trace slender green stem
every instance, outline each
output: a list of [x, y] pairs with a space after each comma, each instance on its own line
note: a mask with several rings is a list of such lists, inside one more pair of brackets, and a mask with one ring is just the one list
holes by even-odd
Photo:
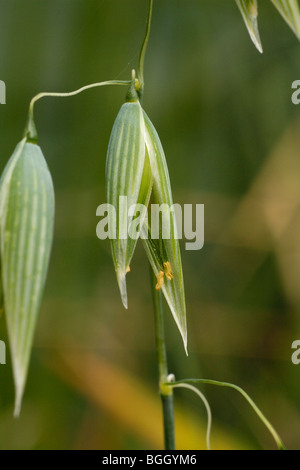
[[144, 88], [144, 65], [146, 52], [149, 38], [151, 29], [152, 14], [153, 8], [153, 0], [149, 0], [148, 16], [147, 17], [146, 30], [144, 40], [141, 49], [139, 58], [138, 71], [138, 80], [139, 82], [138, 91], [140, 99], [142, 100]]
[[174, 407], [173, 394], [165, 395], [164, 396], [161, 392], [161, 396], [163, 411], [164, 435], [164, 440], [165, 450], [176, 450], [175, 441], [175, 434], [174, 411]]
[[153, 299], [155, 319], [155, 331], [159, 379], [159, 390], [162, 402], [163, 412], [164, 434], [165, 450], [175, 450], [175, 436], [174, 415], [173, 392], [171, 387], [165, 385], [166, 381], [167, 383], [168, 371], [167, 358], [165, 340], [163, 311], [162, 296], [161, 292], [156, 290], [156, 285], [157, 281], [154, 275], [151, 267], [150, 266], [151, 284]]
[[193, 386], [189, 384], [183, 383], [176, 383], [178, 384], [170, 382], [172, 383], [172, 388], [183, 388], [188, 389], [192, 391], [199, 396], [203, 403], [206, 409], [207, 415], [207, 425], [206, 440], [206, 444], [207, 450], [211, 450], [210, 439], [212, 423], [212, 415], [210, 406], [206, 398], [202, 392], [200, 390]]
[[285, 447], [280, 437], [271, 424], [248, 394], [240, 387], [234, 384], [208, 379], [186, 379], [172, 382], [167, 382], [163, 385], [168, 386], [166, 385], [172, 386], [180, 384], [206, 384], [218, 386], [231, 388], [237, 391], [244, 397], [267, 428], [270, 432], [274, 439], [277, 445], [279, 450], [285, 450]]
[[92, 88], [101, 87], [103, 86], [118, 85], [128, 86], [132, 83], [129, 81], [111, 80], [111, 81], [98, 82], [84, 86], [76, 90], [69, 92], [42, 92], [33, 97], [30, 103], [29, 108], [28, 119], [24, 134], [24, 138], [25, 137], [32, 141], [37, 141], [37, 134], [34, 122], [34, 106], [37, 101], [45, 97], [69, 97], [77, 95], [83, 92]]

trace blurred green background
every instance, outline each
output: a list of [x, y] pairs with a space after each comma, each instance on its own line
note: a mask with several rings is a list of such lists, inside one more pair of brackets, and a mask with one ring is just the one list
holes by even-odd
[[[299, 77], [300, 45], [270, 2], [260, 2], [260, 30], [265, 53], [261, 56], [252, 44], [233, 0], [161, 0], [155, 2], [152, 33], [146, 60], [146, 85], [144, 106], [158, 131], [166, 152], [175, 202], [205, 204], [205, 247], [200, 251], [182, 251], [187, 300], [189, 357], [185, 357], [181, 339], [166, 308], [167, 344], [171, 371], [179, 378], [202, 377], [233, 382], [245, 388], [265, 413], [290, 449], [300, 449], [299, 367], [291, 363], [291, 343], [300, 337], [300, 108], [291, 104], [291, 83]], [[21, 419], [13, 420], [13, 386], [9, 350], [6, 365], [0, 365], [0, 449], [149, 449], [162, 447], [160, 403], [158, 393], [153, 318], [146, 257], [139, 243], [128, 278], [129, 311], [122, 308], [111, 258], [109, 242], [96, 239], [96, 207], [104, 201], [104, 177], [106, 150], [112, 125], [126, 93], [122, 87], [90, 90], [79, 96], [66, 99], [47, 98], [36, 105], [36, 121], [41, 145], [53, 177], [56, 193], [56, 218], [54, 244], [45, 294], [37, 329]], [[0, 77], [7, 85], [7, 105], [0, 105], [0, 166], [2, 170], [22, 134], [30, 97], [41, 91], [70, 91], [91, 82], [113, 79], [130, 79], [131, 69], [136, 66], [145, 24], [147, 0], [0, 0]], [[214, 418], [212, 448], [274, 449], [272, 439], [251, 409], [234, 391], [210, 388], [202, 388], [211, 404]], [[178, 449], [205, 448], [205, 413], [201, 402], [187, 391], [176, 390], [176, 416]], [[5, 320], [0, 319], [0, 338], [7, 341]]]

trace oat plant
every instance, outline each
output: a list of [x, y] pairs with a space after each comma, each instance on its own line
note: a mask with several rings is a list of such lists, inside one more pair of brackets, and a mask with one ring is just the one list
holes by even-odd
[[[143, 108], [144, 82], [144, 63], [151, 27], [153, 0], [149, 0], [145, 37], [141, 47], [137, 70], [133, 70], [127, 81], [113, 80], [90, 84], [68, 93], [40, 93], [31, 100], [24, 134], [4, 169], [0, 182], [0, 311], [4, 308], [9, 338], [15, 386], [15, 416], [19, 416], [26, 382], [35, 329], [45, 284], [52, 242], [54, 218], [54, 190], [51, 176], [41, 149], [38, 144], [38, 137], [34, 120], [34, 107], [37, 101], [46, 97], [70, 97], [93, 88], [108, 86], [127, 86], [125, 102], [121, 107], [114, 123], [108, 147], [106, 162], [106, 202], [123, 215], [116, 219], [109, 213], [107, 222], [113, 261], [123, 305], [128, 308], [126, 279], [138, 240], [142, 241], [149, 263], [155, 322], [155, 333], [159, 380], [159, 392], [162, 402], [165, 449], [175, 450], [175, 435], [173, 395], [176, 388], [185, 388], [196, 393], [202, 401], [206, 409], [208, 418], [207, 433], [207, 446], [209, 450], [212, 419], [209, 403], [198, 386], [205, 384], [234, 389], [243, 396], [272, 435], [279, 449], [284, 449], [283, 443], [274, 428], [246, 392], [236, 385], [203, 378], [177, 379], [169, 372], [165, 339], [163, 297], [177, 326], [187, 355], [187, 328], [185, 294], [181, 258], [174, 209], [171, 186], [166, 157], [157, 131]], [[258, 50], [263, 52], [258, 29], [258, 0], [236, 0], [251, 38]], [[297, 0], [271, 0], [299, 39], [300, 37], [300, 16]], [[167, 228], [169, 236], [165, 238], [159, 226], [157, 236], [153, 237], [153, 227], [145, 215], [150, 204], [159, 205], [163, 222]], [[126, 211], [125, 200], [127, 205], [140, 208], [139, 213]]]

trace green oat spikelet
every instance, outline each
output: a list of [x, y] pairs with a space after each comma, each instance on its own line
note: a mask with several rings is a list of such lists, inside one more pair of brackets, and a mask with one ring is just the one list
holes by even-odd
[[[161, 288], [182, 337], [185, 349], [187, 352], [187, 336], [186, 313], [185, 295], [182, 266], [175, 214], [173, 207], [173, 202], [171, 186], [167, 164], [163, 148], [158, 135], [152, 123], [144, 111], [145, 129], [145, 140], [148, 151], [153, 178], [153, 186], [152, 197], [153, 203], [159, 205], [162, 210], [162, 217], [170, 233], [170, 237], [164, 238], [161, 237], [157, 240], [152, 240], [149, 227], [144, 226], [144, 234], [143, 241], [144, 247], [153, 270], [158, 279], [161, 284]], [[165, 273], [163, 278], [161, 272]]]
[[3, 173], [0, 184], [0, 250], [4, 304], [11, 354], [16, 397], [15, 402], [15, 417], [20, 414], [22, 399], [26, 382], [34, 334], [45, 282], [52, 242], [54, 217], [54, 192], [51, 176], [40, 147], [25, 136], [22, 141], [18, 144]]
[[[116, 221], [113, 220], [113, 213], [109, 212], [109, 236], [111, 243], [112, 255], [120, 291], [124, 307], [128, 309], [126, 278], [137, 241], [138, 235], [135, 239], [128, 236], [128, 228], [133, 221], [133, 216], [127, 217], [127, 208], [135, 204], [141, 204], [147, 207], [152, 187], [152, 179], [148, 156], [146, 152], [144, 138], [144, 124], [143, 113], [134, 85], [136, 80], [133, 76], [133, 81], [127, 96], [126, 102], [122, 106], [115, 121], [110, 138], [107, 154], [106, 165], [106, 202], [115, 208], [117, 216]], [[127, 207], [121, 205], [123, 201], [127, 201]], [[145, 215], [141, 215], [141, 222]]]
[[274, 5], [295, 34], [300, 41], [300, 14], [298, 0], [271, 0]]
[[258, 17], [258, 9], [257, 0], [236, 0], [237, 5], [241, 13], [251, 39], [254, 44], [260, 53], [264, 52], [263, 51], [259, 33], [257, 17]]
[[[136, 246], [137, 238], [142, 238], [147, 256], [158, 281], [157, 286], [163, 292], [183, 339], [185, 350], [187, 345], [186, 315], [185, 298], [181, 260], [177, 230], [169, 176], [166, 160], [160, 140], [153, 125], [141, 106], [136, 88], [135, 73], [128, 93], [126, 103], [122, 105], [113, 127], [108, 148], [106, 164], [106, 202], [114, 207], [115, 212], [109, 212], [108, 218], [109, 236], [111, 242], [112, 256], [122, 299], [124, 306], [128, 308], [126, 281], [126, 275], [130, 270], [129, 266]], [[163, 239], [161, 232], [155, 241], [151, 239], [151, 227], [145, 217], [150, 197], [152, 202], [161, 208], [163, 221], [169, 233], [169, 237]], [[143, 205], [145, 209], [139, 217], [140, 222], [134, 239], [128, 236], [128, 229], [134, 221], [131, 214], [127, 215], [127, 208], [135, 204]], [[127, 199], [127, 207], [120, 207], [124, 195]], [[112, 217], [117, 213], [117, 220]], [[119, 211], [122, 217], [118, 217]]]

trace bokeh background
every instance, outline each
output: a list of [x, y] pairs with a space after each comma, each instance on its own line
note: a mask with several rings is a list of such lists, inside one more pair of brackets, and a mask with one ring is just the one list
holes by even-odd
[[[300, 449], [300, 430], [299, 367], [291, 363], [291, 343], [300, 337], [300, 108], [291, 103], [291, 83], [299, 77], [300, 45], [270, 2], [260, 2], [260, 29], [265, 52], [261, 56], [252, 44], [233, 0], [161, 0], [155, 2], [152, 33], [146, 60], [146, 86], [144, 106], [159, 132], [168, 161], [175, 203], [205, 203], [205, 247], [200, 251], [182, 251], [187, 300], [189, 357], [185, 356], [181, 340], [170, 314], [166, 308], [167, 344], [171, 371], [178, 377], [203, 377], [233, 382], [245, 388], [269, 418], [289, 449]], [[53, 177], [56, 194], [56, 218], [54, 243], [47, 284], [37, 329], [22, 414], [19, 420], [13, 420], [13, 386], [9, 350], [6, 365], [0, 366], [0, 449], [162, 449], [161, 409], [158, 393], [153, 318], [147, 261], [141, 245], [137, 248], [128, 278], [129, 311], [122, 308], [112, 263], [109, 242], [96, 239], [96, 207], [104, 201], [104, 177], [106, 150], [112, 125], [124, 98], [125, 90], [120, 87], [91, 90], [79, 96], [66, 99], [45, 98], [36, 105], [36, 121], [41, 145]], [[0, 0], [0, 79], [7, 83], [7, 105], [0, 105], [0, 166], [2, 170], [23, 132], [29, 100], [39, 91], [70, 91], [88, 83], [111, 79], [130, 79], [131, 69], [136, 66], [145, 24], [147, 0]], [[211, 404], [214, 417], [212, 447], [220, 449], [274, 449], [273, 440], [245, 401], [232, 390], [202, 387]], [[206, 416], [201, 402], [188, 391], [176, 390], [177, 445], [179, 449], [204, 449]], [[0, 338], [7, 341], [5, 317], [0, 319]]]

